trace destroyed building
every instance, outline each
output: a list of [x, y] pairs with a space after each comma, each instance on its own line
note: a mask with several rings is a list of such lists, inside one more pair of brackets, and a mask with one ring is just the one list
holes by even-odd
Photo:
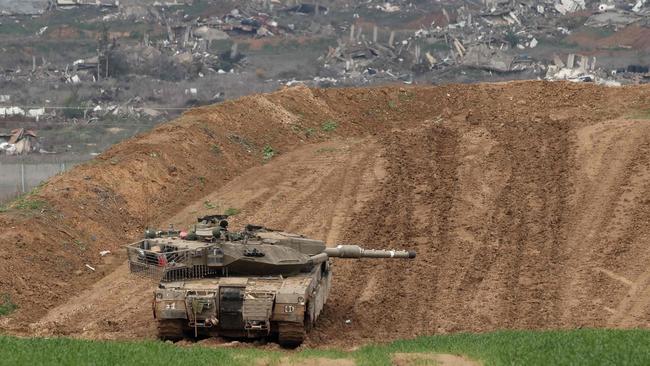
[[4, 153], [8, 155], [20, 155], [38, 152], [40, 149], [40, 144], [37, 135], [34, 131], [22, 128], [13, 130], [9, 133], [0, 133], [0, 153]]

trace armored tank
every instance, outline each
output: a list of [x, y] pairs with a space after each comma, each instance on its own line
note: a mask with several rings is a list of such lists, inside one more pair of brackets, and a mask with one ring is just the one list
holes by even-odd
[[414, 251], [364, 249], [355, 245], [340, 245], [328, 248], [323, 241], [311, 239], [304, 236], [252, 225], [237, 233], [228, 232], [226, 218], [218, 217], [218, 234], [194, 236], [157, 235], [128, 245], [127, 250], [131, 272], [159, 279], [160, 283], [153, 295], [153, 313], [158, 325], [159, 337], [164, 340], [178, 340], [185, 337], [216, 336], [242, 338], [274, 338], [284, 347], [299, 346], [319, 316], [328, 297], [332, 277], [329, 258], [415, 258]]

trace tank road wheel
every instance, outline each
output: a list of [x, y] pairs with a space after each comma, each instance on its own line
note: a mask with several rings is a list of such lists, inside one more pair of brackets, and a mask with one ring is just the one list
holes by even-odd
[[301, 345], [306, 337], [306, 333], [304, 324], [298, 323], [280, 323], [278, 326], [278, 342], [281, 347], [290, 348], [295, 348]]
[[183, 319], [165, 319], [163, 320], [158, 320], [158, 326], [157, 324], [158, 332], [158, 338], [164, 341], [169, 340], [174, 342], [183, 339], [184, 334], [183, 329]]

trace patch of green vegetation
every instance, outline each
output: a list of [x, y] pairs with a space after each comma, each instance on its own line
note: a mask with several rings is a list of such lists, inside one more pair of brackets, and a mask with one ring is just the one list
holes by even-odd
[[[0, 297], [0, 316], [5, 316], [10, 314], [18, 308], [18, 305], [14, 304], [12, 300], [10, 295], [5, 293], [3, 293]], [[0, 363], [2, 362], [1, 360]]]
[[338, 126], [338, 124], [335, 120], [329, 119], [330, 120], [326, 120], [321, 126], [321, 129], [326, 132], [332, 132], [336, 130]]
[[504, 331], [485, 334], [459, 334], [444, 336], [422, 337], [406, 341], [398, 341], [386, 346], [368, 346], [359, 350], [360, 359], [365, 361], [359, 364], [389, 365], [389, 354], [397, 352], [428, 352], [461, 354], [473, 359], [483, 361], [485, 365], [508, 365], [512, 364], [529, 365], [563, 365], [582, 364], [586, 365], [601, 364], [634, 365], [647, 364], [650, 360], [650, 354], [638, 348], [650, 340], [650, 330], [620, 330], [584, 329], [567, 331]]
[[262, 156], [263, 156], [263, 160], [267, 161], [271, 159], [275, 156], [277, 155], [277, 151], [271, 146], [270, 145], [266, 145], [263, 149]]
[[290, 128], [295, 133], [300, 133], [302, 131], [302, 127], [298, 124], [292, 124]]
[[204, 176], [199, 176], [198, 179], [201, 185], [205, 185], [206, 179], [206, 177]]
[[308, 138], [314, 135], [315, 135], [316, 131], [314, 128], [306, 128], [304, 131], [306, 137]]
[[81, 241], [77, 239], [76, 238], [73, 242], [74, 246], [81, 251], [85, 251], [87, 249], [86, 244]]
[[392, 100], [389, 100], [388, 103], [388, 107], [391, 109], [397, 109], [398, 105], [396, 101]]
[[33, 33], [33, 29], [31, 27], [27, 27], [22, 23], [16, 23], [10, 21], [0, 25], [0, 35], [29, 35]]
[[410, 340], [402, 340], [383, 345], [368, 345], [349, 352], [330, 350], [307, 349], [292, 353], [263, 350], [256, 348], [215, 348], [199, 346], [181, 347], [166, 343], [153, 341], [120, 342], [110, 341], [93, 341], [62, 338], [20, 338], [0, 336], [0, 350], [4, 351], [0, 363], [9, 365], [38, 364], [58, 365], [77, 364], [110, 365], [117, 364], [141, 365], [158, 364], [225, 365], [249, 365], [258, 363], [279, 364], [280, 360], [286, 358], [289, 363], [297, 364], [310, 358], [351, 359], [358, 365], [391, 365], [392, 356], [397, 353], [444, 353], [461, 355], [480, 362], [487, 366], [496, 365], [650, 365], [650, 352], [646, 351], [650, 340], [650, 331], [639, 329], [624, 330], [614, 329], [579, 329], [566, 331], [503, 331], [481, 334], [461, 334], [421, 337]]
[[230, 216], [234, 216], [238, 214], [239, 214], [240, 210], [236, 208], [230, 207], [224, 211], [224, 214]]
[[204, 208], [212, 210], [217, 208], [217, 205], [216, 205], [211, 202], [207, 200], [203, 203]]
[[211, 152], [215, 155], [220, 155], [222, 151], [220, 146], [217, 144], [213, 144], [211, 148]]
[[44, 184], [44, 182], [33, 188], [30, 192], [22, 194], [12, 201], [4, 205], [0, 206], [0, 212], [5, 212], [11, 209], [24, 211], [41, 210], [47, 206], [47, 202], [43, 200], [34, 197], [40, 190]]
[[305, 128], [301, 126], [302, 125], [295, 123], [297, 124], [292, 124], [290, 128], [291, 128], [292, 132], [293, 132], [297, 134], [303, 134], [307, 138], [314, 136], [316, 133], [316, 129], [309, 127]]

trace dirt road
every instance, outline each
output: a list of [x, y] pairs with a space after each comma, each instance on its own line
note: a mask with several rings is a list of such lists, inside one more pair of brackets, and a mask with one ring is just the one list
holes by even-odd
[[[608, 88], [560, 83], [525, 82], [504, 84], [418, 88], [334, 89], [321, 91], [296, 88], [198, 110], [169, 125], [109, 150], [97, 163], [80, 167], [55, 179], [36, 196], [50, 203], [45, 212], [7, 212], [0, 219], [16, 228], [50, 221], [47, 229], [0, 232], [1, 243], [8, 248], [0, 262], [14, 267], [26, 261], [23, 253], [47, 242], [49, 250], [61, 253], [58, 262], [36, 255], [28, 263], [53, 279], [35, 274], [1, 277], [0, 289], [21, 301], [21, 311], [2, 327], [32, 334], [61, 334], [90, 338], [147, 338], [155, 336], [150, 313], [151, 284], [129, 277], [119, 255], [110, 263], [94, 257], [100, 248], [116, 250], [149, 224], [188, 227], [198, 215], [235, 207], [239, 212], [232, 221], [234, 228], [252, 222], [298, 232], [333, 243], [355, 243], [374, 248], [415, 248], [419, 254], [415, 261], [335, 260], [332, 296], [307, 345], [350, 345], [426, 334], [520, 328], [650, 327], [650, 248], [650, 129], [648, 88]], [[80, 255], [67, 237], [96, 236], [96, 240], [84, 239], [85, 249]], [[103, 266], [99, 273], [76, 272], [86, 261]], [[272, 145], [279, 153], [268, 161], [261, 158], [263, 147]], [[37, 285], [48, 301], [34, 300]], [[336, 131], [325, 131], [323, 123], [335, 121]], [[20, 234], [21, 248], [11, 246]], [[79, 206], [95, 215], [80, 214]]]

